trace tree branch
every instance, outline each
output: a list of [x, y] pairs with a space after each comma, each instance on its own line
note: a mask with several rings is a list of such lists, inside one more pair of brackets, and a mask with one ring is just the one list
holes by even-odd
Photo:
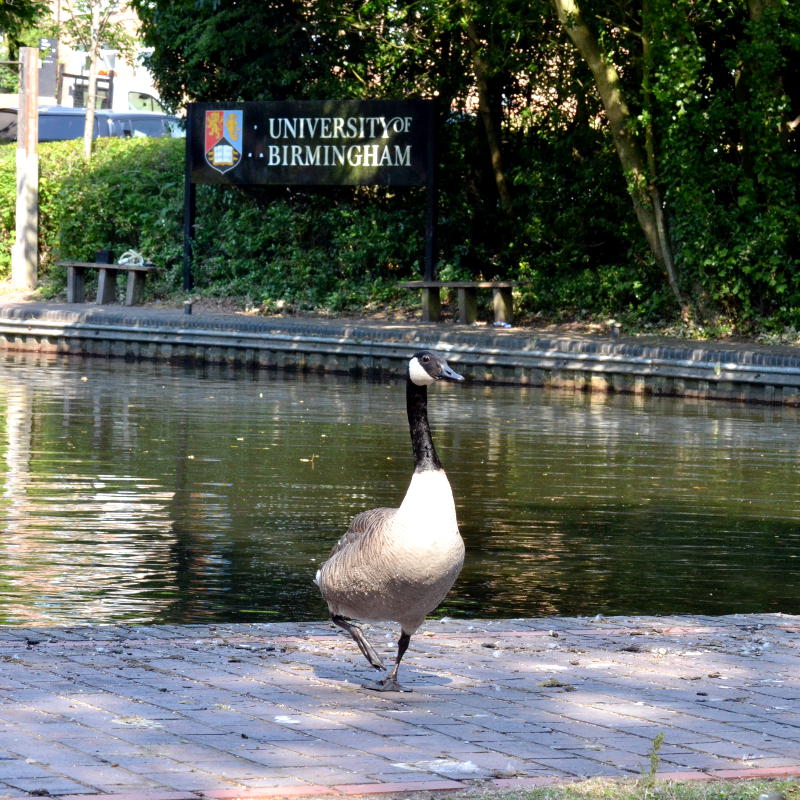
[[595, 37], [583, 19], [577, 0], [553, 0], [559, 20], [575, 46], [590, 68], [608, 120], [617, 152], [628, 184], [628, 188], [637, 218], [656, 261], [666, 274], [673, 295], [681, 308], [688, 313], [680, 290], [667, 234], [659, 192], [651, 180], [646, 166], [647, 156], [641, 150], [632, 132], [631, 114], [622, 91], [618, 69], [602, 54]]

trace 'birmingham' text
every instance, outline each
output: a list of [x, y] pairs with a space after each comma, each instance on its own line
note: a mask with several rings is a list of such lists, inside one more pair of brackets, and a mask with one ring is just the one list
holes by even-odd
[[312, 146], [296, 145], [269, 145], [267, 149], [267, 165], [275, 166], [309, 167], [313, 166], [332, 167], [338, 166], [353, 167], [409, 167], [411, 163], [411, 145], [391, 146], [372, 144], [350, 145], [322, 145]]

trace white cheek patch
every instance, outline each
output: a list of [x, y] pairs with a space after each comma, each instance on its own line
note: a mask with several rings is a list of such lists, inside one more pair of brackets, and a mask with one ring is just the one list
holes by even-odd
[[428, 373], [416, 357], [412, 357], [409, 363], [409, 376], [411, 380], [415, 385], [422, 386], [432, 385], [435, 381]]

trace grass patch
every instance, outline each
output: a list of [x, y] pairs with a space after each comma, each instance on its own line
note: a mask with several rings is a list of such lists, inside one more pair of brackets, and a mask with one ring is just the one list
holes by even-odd
[[[650, 775], [645, 775], [640, 780], [619, 780], [604, 778], [512, 791], [475, 791], [468, 794], [470, 798], [495, 800], [800, 800], [800, 784], [792, 780], [695, 781], [679, 782], [652, 780]], [[463, 798], [465, 794], [455, 796]]]

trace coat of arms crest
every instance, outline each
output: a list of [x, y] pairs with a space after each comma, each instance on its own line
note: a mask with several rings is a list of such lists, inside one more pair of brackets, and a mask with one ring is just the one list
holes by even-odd
[[214, 169], [223, 174], [231, 170], [239, 163], [242, 154], [243, 134], [243, 110], [206, 110], [205, 115], [205, 160]]

